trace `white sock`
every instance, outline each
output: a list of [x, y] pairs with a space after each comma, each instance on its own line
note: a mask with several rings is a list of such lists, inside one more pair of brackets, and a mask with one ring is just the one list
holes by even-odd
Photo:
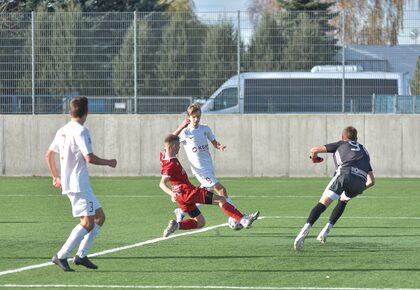
[[230, 197], [227, 197], [226, 200], [228, 202], [233, 206], [236, 208], [236, 207]]
[[88, 232], [84, 227], [79, 224], [72, 230], [72, 231], [67, 240], [57, 254], [57, 258], [62, 259], [67, 258], [71, 251], [80, 243], [83, 238]]
[[94, 228], [87, 234], [86, 234], [81, 242], [78, 250], [76, 254], [80, 257], [82, 258], [86, 256], [87, 256], [88, 251], [93, 241], [96, 237], [100, 231], [101, 227], [97, 224], [95, 224]]
[[329, 223], [327, 223], [324, 228], [323, 228], [319, 234], [325, 236], [327, 236], [330, 231], [334, 225]]
[[312, 226], [308, 223], [305, 223], [305, 224], [301, 230], [299, 234], [300, 237], [302, 235], [306, 237], [309, 232], [310, 231]]
[[322, 230], [321, 233], [326, 234], [324, 233], [328, 233], [333, 226], [333, 224], [329, 223], [328, 222]]

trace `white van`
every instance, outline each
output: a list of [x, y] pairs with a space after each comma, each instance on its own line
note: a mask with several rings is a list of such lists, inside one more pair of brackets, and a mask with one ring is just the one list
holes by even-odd
[[405, 95], [409, 93], [408, 74], [389, 72], [362, 72], [359, 67], [346, 66], [344, 75], [340, 66], [320, 66], [310, 72], [249, 72], [240, 74], [240, 78], [236, 75], [228, 80], [212, 94], [202, 107], [203, 113], [216, 113], [220, 114], [231, 113], [311, 113], [342, 112], [342, 97], [343, 93], [342, 86], [344, 76], [345, 88], [344, 93], [345, 112], [371, 112], [375, 95]]

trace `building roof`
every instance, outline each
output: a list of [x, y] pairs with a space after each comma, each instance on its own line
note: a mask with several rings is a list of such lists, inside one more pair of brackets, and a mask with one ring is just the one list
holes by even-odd
[[[365, 71], [381, 71], [394, 72], [409, 73], [411, 79], [414, 74], [416, 69], [417, 59], [420, 55], [420, 45], [397, 45], [393, 46], [385, 45], [348, 45], [345, 50], [345, 54], [346, 64], [350, 64], [361, 65]], [[336, 55], [336, 61], [341, 62], [342, 58], [342, 49]]]

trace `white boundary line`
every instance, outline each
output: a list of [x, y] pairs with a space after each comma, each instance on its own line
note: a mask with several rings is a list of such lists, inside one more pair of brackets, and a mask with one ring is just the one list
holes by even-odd
[[[212, 230], [221, 227], [227, 226], [227, 222], [223, 224], [221, 224], [192, 231], [175, 234], [165, 238], [161, 237], [145, 241], [129, 245], [115, 248], [95, 253], [89, 255], [90, 257], [99, 256], [107, 254], [125, 250], [150, 244], [156, 243], [162, 241], [170, 239], [189, 235], [196, 234]], [[5, 271], [0, 272], [0, 276], [26, 271], [34, 269], [46, 267], [54, 264], [51, 262], [45, 262], [47, 263], [38, 264]], [[262, 219], [265, 217], [261, 217], [258, 219]]]
[[[370, 290], [387, 289], [391, 288], [348, 288], [340, 287], [342, 288], [332, 287], [282, 287], [258, 286], [254, 287], [250, 286], [220, 286], [216, 285], [212, 286], [208, 285], [167, 285], [77, 285], [55, 284], [47, 285], [49, 284], [35, 284], [31, 285], [19, 284], [0, 284], [0, 287], [17, 288], [83, 288], [98, 288], [102, 289], [106, 288], [117, 289], [217, 289], [250, 290], [298, 290], [298, 289], [305, 290], [328, 290], [332, 289], [339, 290]], [[418, 288], [403, 288], [409, 290], [418, 290]]]
[[[90, 257], [99, 256], [107, 254], [125, 250], [159, 242], [162, 241], [179, 237], [196, 234], [209, 231], [217, 228], [227, 226], [227, 222], [223, 224], [219, 224], [217, 225], [196, 230], [172, 235], [166, 238], [161, 237], [137, 243], [125, 246], [115, 248], [95, 253], [89, 255]], [[40, 264], [32, 265], [10, 270], [0, 272], [0, 276], [27, 271], [30, 270], [55, 265], [51, 262], [47, 262]], [[342, 217], [345, 219], [405, 219], [420, 220], [420, 217]], [[307, 217], [299, 216], [266, 216], [262, 217], [259, 217], [259, 219], [301, 219]], [[257, 288], [231, 288], [234, 289], [259, 289]], [[298, 289], [321, 289], [319, 288], [295, 288]], [[275, 289], [292, 289], [290, 288], [272, 288]], [[341, 288], [344, 289], [357, 289], [355, 288]], [[270, 289], [268, 288], [260, 288], [263, 289]], [[0, 283], [0, 287], [4, 287], [1, 285]], [[324, 289], [330, 289], [329, 287]]]
[[[374, 220], [378, 219], [385, 220], [420, 220], [420, 217], [356, 217], [358, 216], [350, 217], [352, 216], [348, 217], [345, 216], [340, 218], [341, 219], [357, 219]], [[266, 216], [263, 218], [270, 219], [305, 219], [308, 217], [306, 216]]]

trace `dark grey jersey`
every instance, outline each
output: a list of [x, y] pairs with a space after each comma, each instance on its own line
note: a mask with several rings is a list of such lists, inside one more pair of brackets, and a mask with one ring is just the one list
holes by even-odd
[[334, 153], [334, 160], [336, 167], [336, 174], [347, 174], [351, 173], [363, 177], [366, 181], [366, 176], [369, 171], [373, 171], [370, 162], [370, 158], [368, 153], [364, 146], [358, 142], [349, 140], [350, 141], [340, 141], [333, 143], [324, 145], [329, 153]]

